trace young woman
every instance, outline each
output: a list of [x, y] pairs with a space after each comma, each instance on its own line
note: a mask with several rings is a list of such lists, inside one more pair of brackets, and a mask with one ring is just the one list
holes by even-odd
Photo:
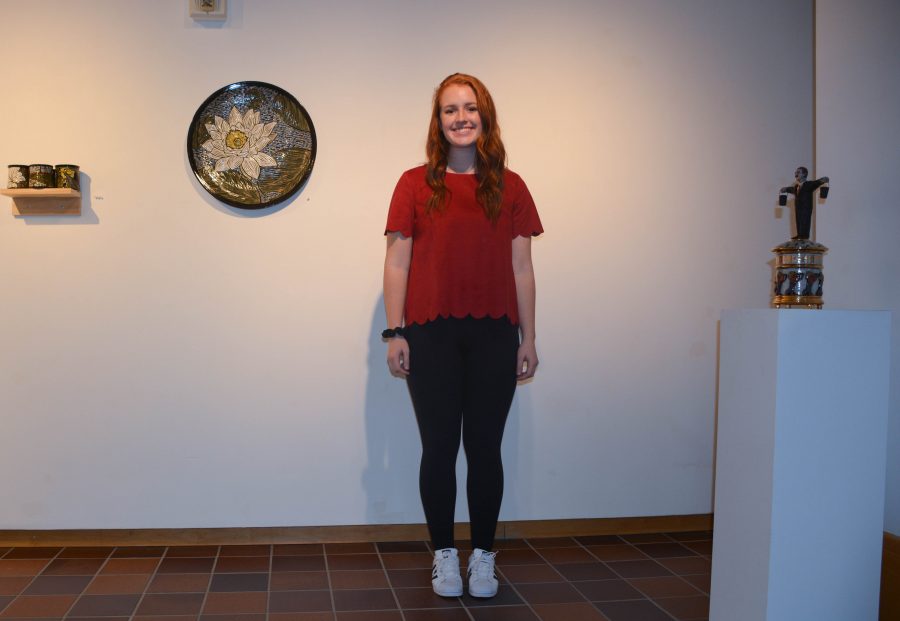
[[404, 172], [395, 189], [388, 214], [384, 288], [388, 344], [387, 363], [392, 374], [407, 380], [423, 446], [420, 468], [420, 493], [435, 555], [432, 575], [434, 592], [451, 598], [463, 594], [458, 553], [453, 540], [456, 488], [455, 467], [461, 436], [468, 464], [467, 490], [473, 551], [468, 561], [469, 594], [476, 597], [493, 597], [499, 586], [494, 570], [496, 552], [492, 551], [503, 489], [501, 439], [517, 381], [533, 377], [538, 364], [535, 343], [535, 287], [531, 256], [531, 237], [544, 232], [532, 198], [522, 178], [505, 167], [506, 158], [492, 98], [480, 80], [466, 74], [452, 74], [436, 89], [426, 148], [427, 164]]

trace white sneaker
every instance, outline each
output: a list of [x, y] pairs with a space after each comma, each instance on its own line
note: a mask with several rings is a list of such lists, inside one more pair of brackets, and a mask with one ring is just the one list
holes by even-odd
[[457, 597], [462, 595], [463, 588], [460, 570], [458, 552], [456, 548], [445, 548], [436, 550], [432, 571], [432, 583], [434, 592], [438, 595], [444, 597]]
[[498, 580], [495, 573], [495, 562], [496, 552], [488, 552], [476, 547], [469, 558], [468, 565], [468, 575], [469, 593], [471, 597], [486, 598], [494, 597], [498, 591]]

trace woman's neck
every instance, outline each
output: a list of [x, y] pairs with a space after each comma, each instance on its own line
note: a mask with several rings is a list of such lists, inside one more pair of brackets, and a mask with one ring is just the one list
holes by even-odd
[[476, 149], [474, 145], [469, 147], [461, 148], [451, 147], [448, 154], [447, 169], [449, 172], [461, 174], [475, 174]]

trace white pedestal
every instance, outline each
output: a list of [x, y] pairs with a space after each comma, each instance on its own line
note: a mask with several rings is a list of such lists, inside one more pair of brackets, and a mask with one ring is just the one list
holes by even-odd
[[715, 494], [715, 516], [710, 613], [710, 621], [877, 621], [883, 527], [889, 375], [890, 312], [809, 310], [737, 310], [724, 312], [721, 320]]

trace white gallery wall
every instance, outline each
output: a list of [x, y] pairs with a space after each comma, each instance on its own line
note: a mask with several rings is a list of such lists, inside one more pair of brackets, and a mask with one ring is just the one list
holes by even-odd
[[[382, 235], [388, 201], [400, 172], [422, 162], [432, 89], [447, 74], [460, 70], [480, 76], [493, 91], [512, 167], [530, 184], [547, 232], [533, 244], [538, 293], [539, 377], [517, 391], [504, 443], [507, 483], [501, 520], [708, 513], [712, 508], [718, 314], [722, 309], [768, 305], [771, 248], [789, 237], [791, 213], [777, 208], [777, 188], [790, 182], [793, 168], [813, 158], [813, 10], [810, 1], [745, 3], [592, 1], [416, 2], [228, 0], [229, 19], [222, 25], [194, 23], [183, 0], [18, 3], [0, 0], [7, 71], [1, 103], [0, 163], [71, 162], [82, 166], [84, 203], [81, 217], [12, 217], [8, 199], [0, 200], [0, 490], [0, 528], [127, 528], [303, 525], [424, 522], [417, 490], [418, 436], [405, 387], [385, 369], [381, 299]], [[201, 189], [186, 160], [186, 131], [195, 111], [211, 92], [240, 79], [271, 82], [293, 93], [311, 114], [318, 136], [318, 156], [310, 181], [294, 199], [260, 213], [223, 206]], [[836, 193], [827, 206], [829, 219], [852, 209], [832, 167]], [[821, 216], [820, 238], [837, 250], [845, 234]], [[884, 307], [890, 301], [841, 297], [842, 307]], [[895, 251], [881, 248], [848, 250], [882, 262]], [[868, 267], [850, 263], [847, 279]]]
[[832, 250], [826, 259], [829, 301], [841, 308], [885, 308], [893, 311], [890, 413], [887, 443], [888, 453], [885, 530], [900, 535], [900, 255], [897, 250], [900, 239], [900, 190], [896, 181], [900, 166], [900, 36], [900, 4], [891, 0], [868, 0], [860, 4], [831, 0], [816, 1], [816, 161], [819, 174], [831, 177], [833, 186], [826, 205], [819, 210], [819, 238]]

